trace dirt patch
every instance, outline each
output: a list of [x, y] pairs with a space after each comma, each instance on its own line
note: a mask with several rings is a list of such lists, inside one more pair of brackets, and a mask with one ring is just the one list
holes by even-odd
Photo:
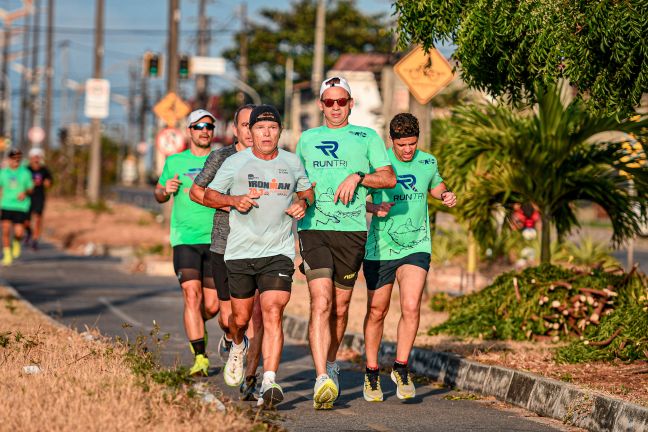
[[[28, 308], [20, 301], [12, 297], [5, 288], [0, 287], [0, 401], [0, 415], [3, 430], [40, 430], [44, 431], [77, 430], [99, 431], [104, 430], [177, 431], [252, 430], [256, 425], [234, 406], [229, 406], [224, 413], [213, 406], [201, 403], [200, 398], [193, 396], [185, 388], [175, 391], [166, 386], [150, 382], [146, 385], [134, 374], [126, 360], [127, 351], [123, 345], [110, 344], [93, 333], [79, 334], [69, 329], [54, 326], [40, 314]], [[257, 423], [264, 430], [264, 425]]]

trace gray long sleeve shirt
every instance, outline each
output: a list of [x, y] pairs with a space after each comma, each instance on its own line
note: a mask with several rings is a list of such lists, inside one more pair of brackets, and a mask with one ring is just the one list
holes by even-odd
[[[194, 178], [194, 183], [202, 188], [206, 188], [213, 180], [224, 161], [230, 156], [237, 153], [236, 145], [230, 145], [212, 152], [208, 157], [201, 172]], [[213, 220], [213, 228], [211, 238], [211, 245], [210, 250], [215, 253], [224, 254], [228, 236], [230, 231], [229, 222], [229, 213], [220, 209], [216, 209]]]

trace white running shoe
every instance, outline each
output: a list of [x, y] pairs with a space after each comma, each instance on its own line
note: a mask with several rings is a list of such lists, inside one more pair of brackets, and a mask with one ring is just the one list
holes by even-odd
[[337, 389], [337, 395], [336, 400], [340, 397], [341, 393], [339, 382], [340, 368], [337, 362], [333, 362], [332, 366], [327, 360], [326, 370], [328, 375], [335, 385]]
[[314, 388], [314, 392], [313, 405], [316, 410], [332, 409], [334, 401], [337, 399], [338, 394], [338, 390], [333, 380], [324, 374], [317, 378]]
[[227, 385], [232, 387], [236, 387], [240, 386], [244, 379], [244, 375], [245, 361], [249, 343], [247, 338], [245, 335], [243, 338], [242, 348], [233, 344], [229, 352], [229, 356], [224, 368], [224, 380]]
[[264, 380], [262, 383], [260, 393], [260, 397], [257, 402], [257, 406], [262, 406], [265, 408], [272, 408], [285, 399], [281, 386], [273, 381]]

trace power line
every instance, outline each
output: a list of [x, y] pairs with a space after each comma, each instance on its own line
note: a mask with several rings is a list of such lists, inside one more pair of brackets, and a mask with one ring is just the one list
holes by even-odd
[[[167, 34], [167, 29], [152, 29], [130, 28], [109, 28], [104, 31], [111, 36], [122, 35], [158, 36]], [[94, 34], [94, 28], [69, 27], [61, 26], [53, 26], [52, 29], [58, 34], [79, 34], [83, 35], [88, 34]], [[233, 33], [238, 30], [234, 28], [221, 28], [205, 30], [205, 33]], [[23, 31], [33, 32], [35, 31], [28, 26], [22, 26], [16, 25], [11, 28]], [[182, 30], [178, 33], [195, 36], [198, 31], [195, 30]], [[49, 26], [41, 26], [42, 29], [49, 30]]]

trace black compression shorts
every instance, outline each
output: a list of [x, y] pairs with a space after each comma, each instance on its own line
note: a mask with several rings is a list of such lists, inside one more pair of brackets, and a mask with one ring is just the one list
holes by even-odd
[[257, 289], [260, 294], [266, 291], [277, 290], [291, 292], [292, 276], [294, 272], [294, 264], [291, 259], [283, 255], [276, 255], [268, 257], [248, 259], [238, 259], [226, 261], [228, 272], [228, 277], [230, 296], [237, 299], [245, 299], [253, 297]]
[[211, 268], [217, 292], [218, 299], [222, 301], [229, 301], [230, 297], [228, 279], [228, 274], [227, 267], [224, 260], [224, 255], [219, 253], [211, 252]]
[[386, 285], [393, 284], [396, 278], [396, 272], [398, 268], [404, 265], [414, 265], [428, 271], [430, 266], [430, 253], [414, 253], [402, 258], [393, 260], [364, 260], [363, 268], [368, 290], [375, 290]]
[[209, 244], [197, 244], [195, 245], [178, 245], [173, 247], [173, 258], [174, 270], [178, 279], [181, 284], [187, 281], [194, 280], [202, 281], [203, 288], [215, 289], [214, 281], [211, 268], [210, 257], [211, 253]]

